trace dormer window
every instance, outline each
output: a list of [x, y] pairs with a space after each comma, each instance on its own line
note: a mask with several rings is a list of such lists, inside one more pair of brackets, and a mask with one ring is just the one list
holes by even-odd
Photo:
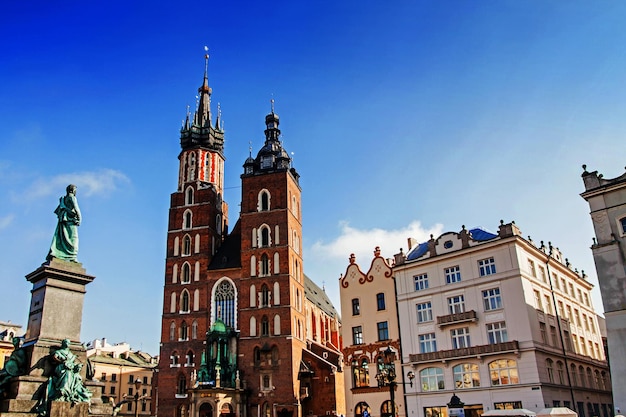
[[273, 157], [271, 156], [263, 156], [261, 160], [261, 167], [262, 169], [271, 168], [273, 164]]
[[245, 174], [251, 174], [253, 171], [253, 166], [251, 165], [246, 165], [244, 170]]

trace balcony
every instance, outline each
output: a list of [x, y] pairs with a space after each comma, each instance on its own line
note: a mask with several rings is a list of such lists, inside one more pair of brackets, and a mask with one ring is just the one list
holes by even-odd
[[415, 354], [409, 354], [409, 362], [415, 363], [436, 362], [440, 361], [444, 362], [448, 360], [475, 357], [477, 358], [504, 353], [519, 353], [519, 344], [517, 340], [507, 342], [469, 347], [467, 348], [444, 350], [435, 352]]
[[464, 312], [451, 314], [437, 317], [437, 323], [439, 327], [444, 327], [450, 325], [457, 324], [465, 322], [473, 322], [477, 321], [477, 316], [476, 311], [472, 310]]

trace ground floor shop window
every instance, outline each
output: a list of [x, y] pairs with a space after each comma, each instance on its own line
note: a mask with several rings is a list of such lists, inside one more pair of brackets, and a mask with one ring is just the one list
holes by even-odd
[[521, 401], [513, 401], [509, 402], [500, 402], [494, 403], [494, 408], [498, 410], [509, 409], [519, 409], [523, 408], [522, 405]]
[[425, 407], [424, 409], [424, 413], [425, 417], [448, 417], [448, 411], [447, 406], [441, 406], [437, 407]]

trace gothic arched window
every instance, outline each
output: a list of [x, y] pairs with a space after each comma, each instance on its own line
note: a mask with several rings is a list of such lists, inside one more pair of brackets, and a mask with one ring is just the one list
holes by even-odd
[[186, 264], [183, 264], [182, 269], [181, 283], [185, 284], [190, 283], [191, 279], [190, 274], [191, 276], [190, 266], [188, 263], [184, 263]]
[[180, 305], [180, 312], [186, 313], [189, 312], [189, 304], [190, 306], [189, 299], [189, 294], [187, 290], [183, 290], [181, 294]]
[[192, 226], [192, 212], [189, 210], [187, 210], [184, 214], [183, 230], [184, 229], [190, 229]]
[[187, 386], [186, 383], [186, 379], [184, 375], [183, 374], [179, 374], [177, 382], [177, 390], [176, 394], [181, 395], [186, 395]]
[[258, 211], [266, 211], [270, 210], [270, 195], [268, 191], [267, 190], [263, 190], [259, 192], [258, 201]]
[[263, 316], [261, 324], [261, 336], [269, 336], [269, 321], [267, 317], [268, 316]]
[[270, 232], [269, 227], [266, 226], [261, 228], [261, 247], [268, 247], [270, 244]]
[[191, 238], [189, 235], [185, 235], [183, 239], [183, 246], [182, 255], [185, 256], [189, 256], [191, 253]]
[[214, 300], [215, 316], [224, 322], [224, 324], [230, 327], [235, 327], [235, 288], [229, 280], [223, 279], [217, 286], [215, 290]]
[[188, 340], [188, 327], [185, 321], [183, 321], [180, 327], [179, 332], [179, 340], [184, 341]]
[[260, 269], [260, 276], [265, 276], [269, 275], [269, 271], [270, 269], [269, 264], [269, 260], [268, 255], [264, 254], [261, 256]]
[[261, 307], [268, 307], [270, 304], [270, 292], [268, 286], [264, 283], [261, 288]]
[[192, 187], [188, 187], [186, 191], [185, 198], [185, 203], [186, 205], [190, 205], [193, 204], [194, 191]]

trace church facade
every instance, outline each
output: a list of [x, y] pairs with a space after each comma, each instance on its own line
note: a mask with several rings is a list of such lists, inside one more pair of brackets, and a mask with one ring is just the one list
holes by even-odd
[[265, 143], [256, 156], [245, 160], [241, 177], [241, 214], [230, 230], [228, 204], [223, 200], [224, 180], [224, 135], [219, 113], [213, 122], [211, 111], [211, 90], [205, 68], [204, 81], [198, 91], [199, 101], [194, 115], [188, 114], [181, 130], [178, 181], [178, 188], [171, 196], [168, 227], [160, 360], [155, 391], [158, 415], [167, 417], [200, 416], [291, 417], [345, 414], [339, 316], [323, 291], [304, 274], [302, 247], [302, 212], [299, 176], [280, 140], [279, 117], [273, 110], [265, 118]]

